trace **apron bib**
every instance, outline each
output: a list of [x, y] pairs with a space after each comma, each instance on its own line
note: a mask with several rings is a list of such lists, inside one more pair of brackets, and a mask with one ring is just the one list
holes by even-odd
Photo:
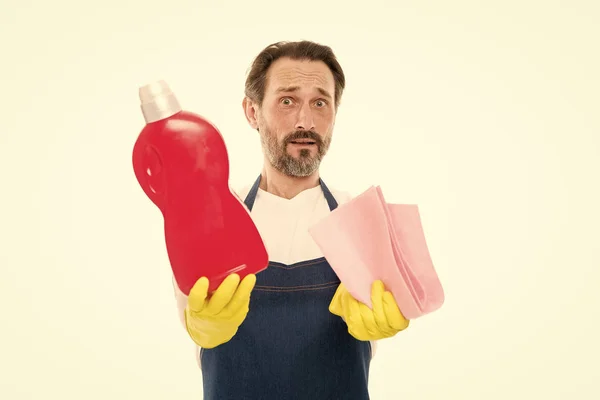
[[[257, 281], [251, 297], [249, 313], [236, 334], [230, 341], [213, 349], [200, 349], [204, 399], [211, 400], [369, 400], [368, 381], [372, 345], [368, 342], [358, 341], [349, 334], [347, 326], [341, 318], [330, 313], [328, 308], [340, 281], [324, 257], [287, 265], [277, 262], [269, 262], [268, 268], [257, 275]], [[244, 201], [247, 207], [252, 210], [261, 179], [259, 175]], [[338, 206], [337, 202], [322, 180], [320, 184], [331, 212]]]

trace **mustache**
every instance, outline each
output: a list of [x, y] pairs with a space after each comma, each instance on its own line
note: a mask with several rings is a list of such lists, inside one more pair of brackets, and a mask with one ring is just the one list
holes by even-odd
[[285, 138], [285, 142], [286, 144], [299, 139], [309, 139], [314, 141], [318, 146], [322, 145], [322, 140], [320, 135], [313, 131], [295, 131], [290, 134]]

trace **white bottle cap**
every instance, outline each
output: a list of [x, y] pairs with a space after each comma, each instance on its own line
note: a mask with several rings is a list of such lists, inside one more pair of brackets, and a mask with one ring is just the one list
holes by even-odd
[[171, 116], [183, 110], [182, 109], [177, 99], [166, 82], [164, 80], [161, 80], [145, 85], [139, 88], [139, 96], [141, 103], [141, 109], [146, 123], [154, 122]]

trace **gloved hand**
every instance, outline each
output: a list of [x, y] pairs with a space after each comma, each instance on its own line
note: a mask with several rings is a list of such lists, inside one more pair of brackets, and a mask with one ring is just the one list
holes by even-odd
[[347, 324], [349, 333], [358, 340], [365, 341], [377, 340], [391, 337], [409, 326], [409, 320], [405, 319], [398, 307], [391, 292], [386, 291], [382, 281], [375, 281], [372, 286], [371, 298], [372, 304], [372, 309], [356, 300], [347, 290], [343, 284], [340, 284], [330, 304], [329, 308], [330, 312], [343, 318]]
[[188, 303], [185, 310], [185, 324], [189, 335], [198, 346], [207, 349], [216, 347], [231, 340], [246, 317], [249, 310], [250, 295], [256, 282], [256, 277], [252, 274], [248, 275], [240, 282], [240, 277], [236, 274], [231, 274], [223, 281], [211, 296], [207, 299], [209, 282], [205, 277], [199, 279], [190, 291], [188, 298]]

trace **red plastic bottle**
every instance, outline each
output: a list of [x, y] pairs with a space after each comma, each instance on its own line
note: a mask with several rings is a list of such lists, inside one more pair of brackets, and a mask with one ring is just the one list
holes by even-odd
[[247, 209], [229, 188], [229, 160], [224, 140], [217, 128], [199, 115], [183, 110], [167, 84], [163, 80], [139, 88], [141, 107], [146, 123], [134, 145], [132, 158], [135, 175], [144, 192], [163, 214], [166, 248], [175, 280], [182, 292], [187, 295], [197, 280], [202, 277], [208, 277], [210, 284], [209, 291], [213, 292], [230, 273], [237, 273], [241, 277], [264, 270], [268, 264], [268, 255], [261, 237]]

